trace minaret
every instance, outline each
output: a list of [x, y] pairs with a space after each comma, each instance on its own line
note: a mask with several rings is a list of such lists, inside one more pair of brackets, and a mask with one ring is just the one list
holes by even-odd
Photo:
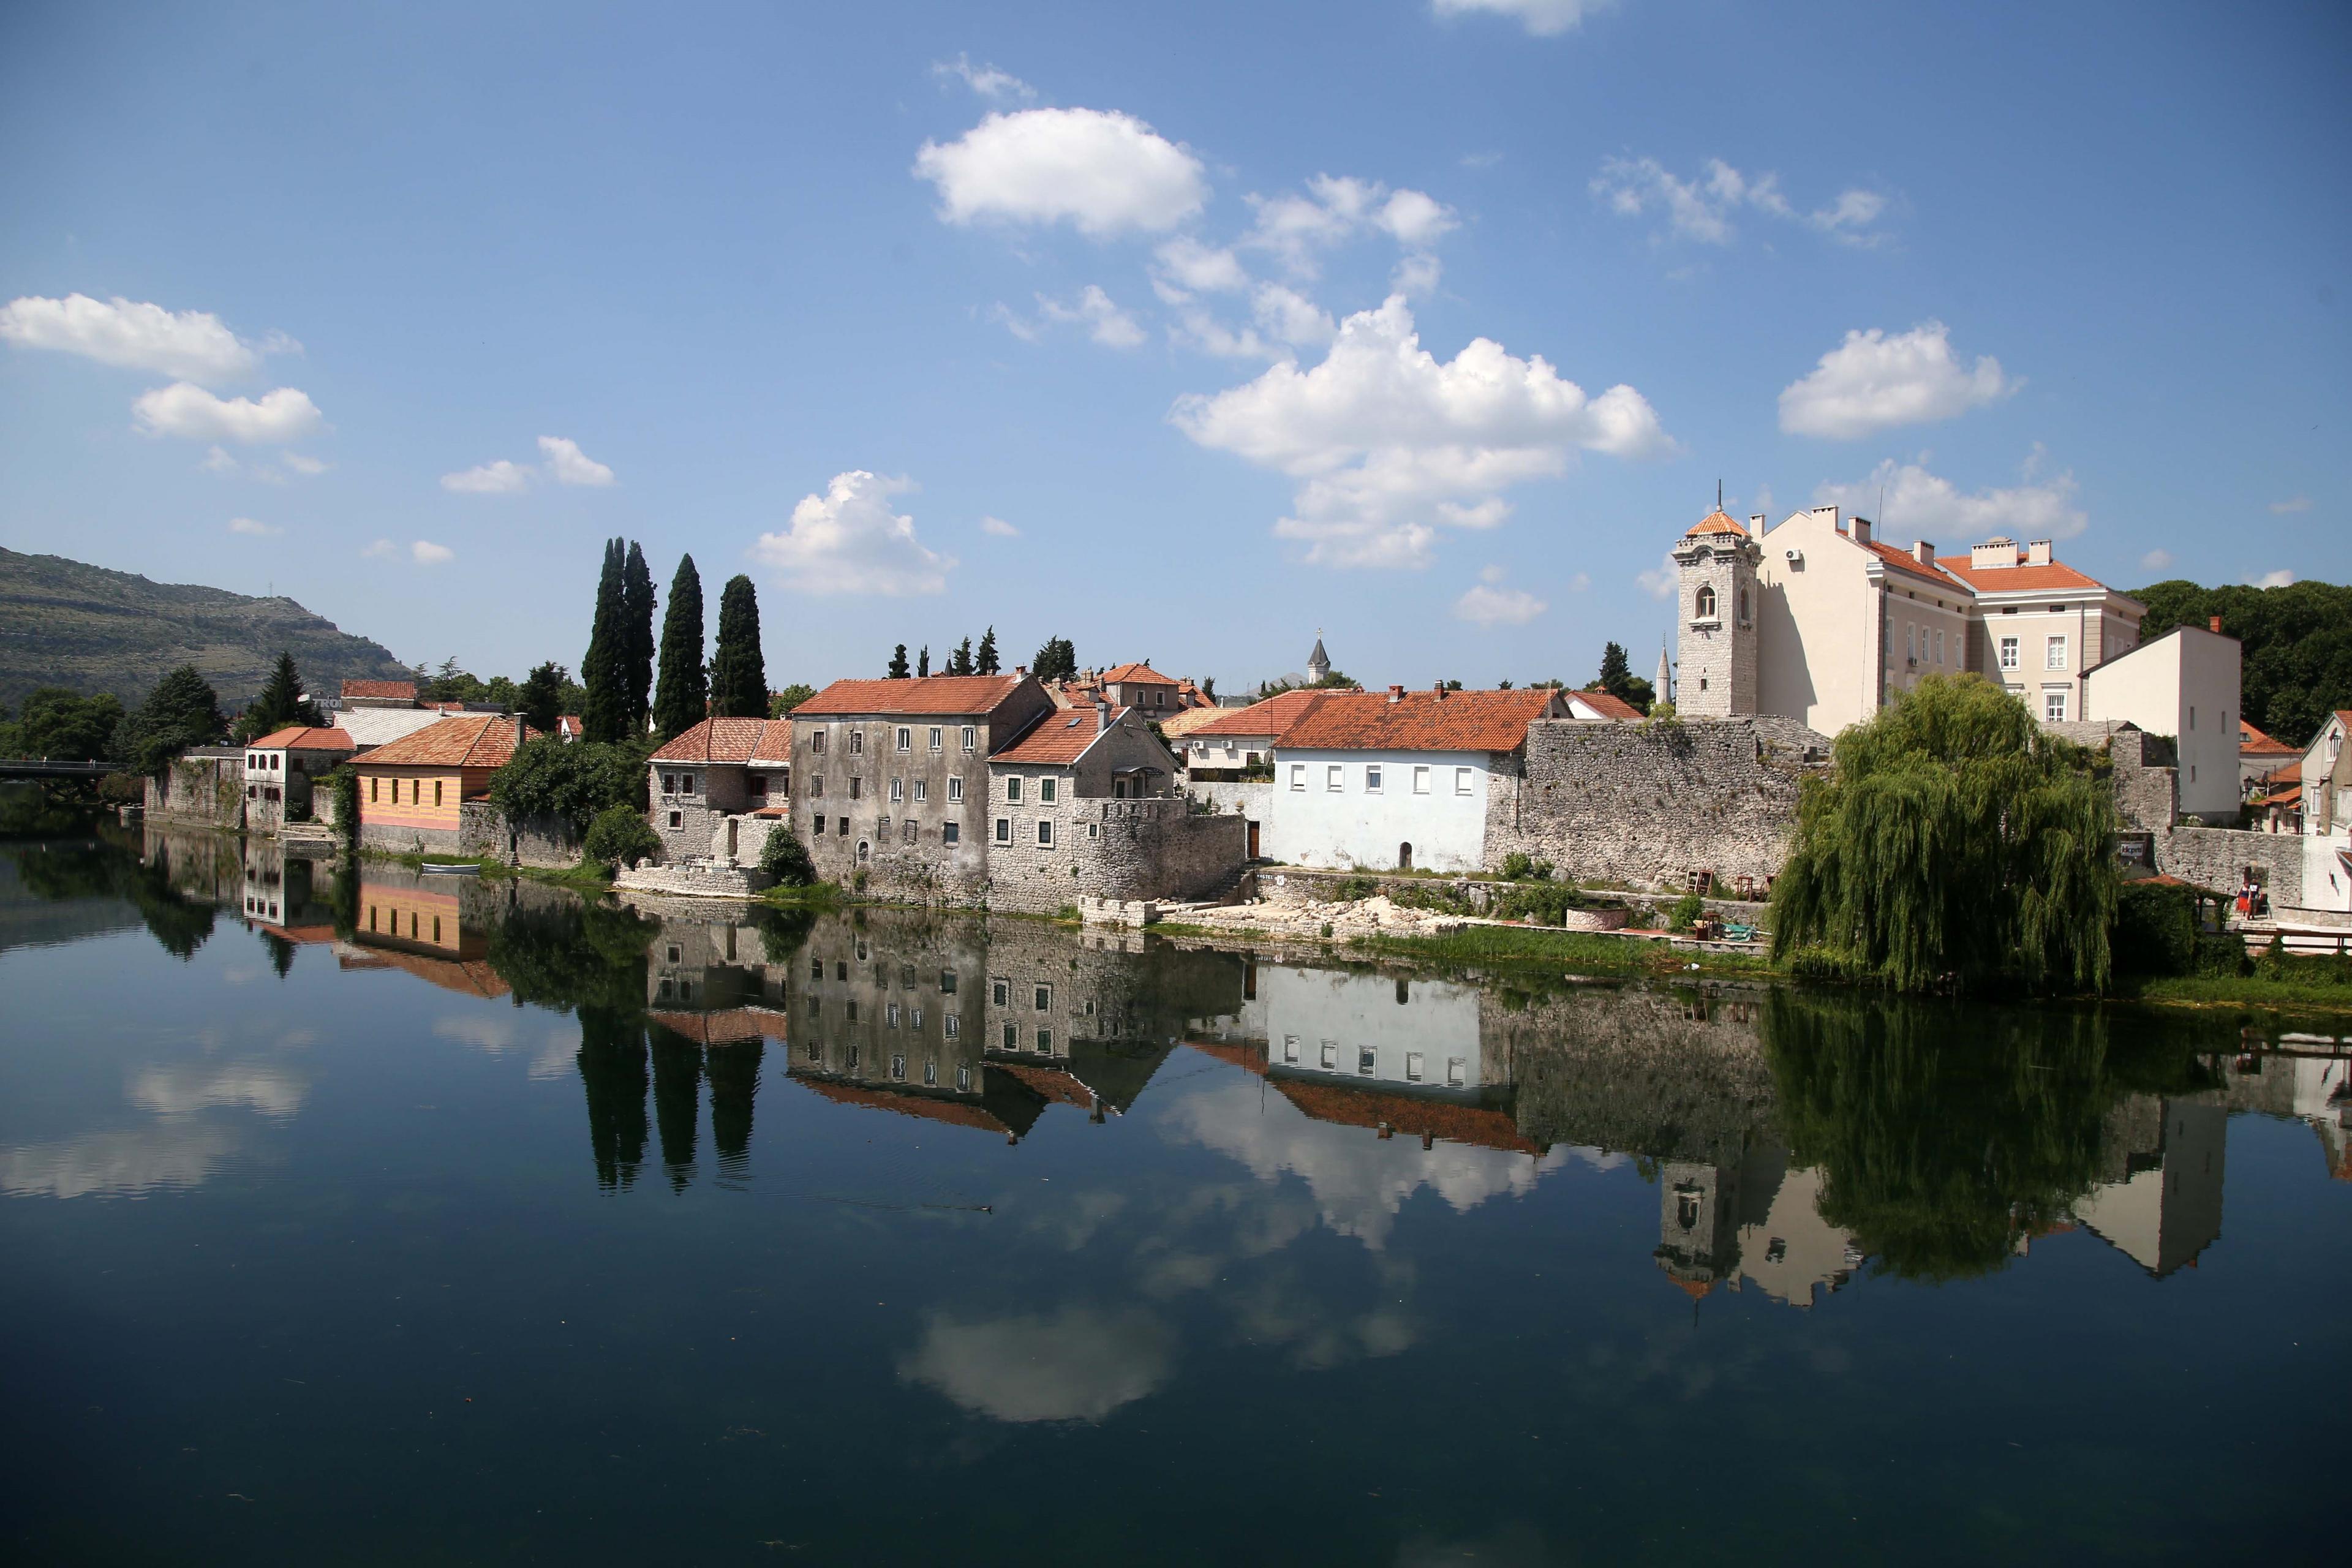
[[1654, 681], [1654, 703], [1671, 703], [1673, 700], [1672, 691], [1672, 670], [1665, 640], [1662, 638], [1661, 651]]
[[1331, 666], [1318, 631], [1318, 637], [1307, 660], [1307, 670], [1309, 685], [1318, 684], [1328, 677]]
[[1762, 549], [1746, 529], [1718, 508], [1688, 531], [1670, 553], [1679, 571], [1677, 608], [1679, 685], [1675, 710], [1680, 718], [1714, 718], [1751, 715], [1759, 711], [1758, 575]]

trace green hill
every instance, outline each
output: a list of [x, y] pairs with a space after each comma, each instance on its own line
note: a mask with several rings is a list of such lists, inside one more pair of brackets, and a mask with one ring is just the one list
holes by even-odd
[[408, 679], [413, 673], [380, 644], [345, 633], [288, 597], [256, 598], [205, 586], [157, 584], [146, 578], [47, 555], [30, 555], [0, 548], [0, 701], [13, 710], [37, 686], [60, 685], [87, 695], [109, 690], [133, 707], [171, 668], [191, 663], [214, 685], [225, 706], [235, 708], [259, 691], [280, 648], [291, 652], [313, 693], [331, 694], [344, 679]]

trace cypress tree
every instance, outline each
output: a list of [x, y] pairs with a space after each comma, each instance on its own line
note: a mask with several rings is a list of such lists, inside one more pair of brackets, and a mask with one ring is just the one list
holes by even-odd
[[626, 679], [625, 557], [620, 539], [607, 542], [598, 590], [591, 639], [581, 670], [586, 693], [582, 718], [585, 740], [609, 743], [620, 742], [627, 735], [628, 710], [624, 688]]
[[755, 588], [750, 576], [740, 574], [728, 581], [723, 591], [710, 676], [713, 711], [718, 716], [767, 717], [769, 703]]
[[977, 650], [976, 673], [982, 675], [993, 675], [999, 673], [1000, 664], [993, 627], [990, 626], [986, 630]]
[[906, 644], [896, 645], [895, 652], [886, 669], [886, 678], [893, 679], [904, 679], [908, 678], [909, 670]]
[[664, 621], [660, 654], [660, 680], [655, 711], [656, 728], [667, 739], [682, 732], [707, 715], [709, 693], [709, 677], [704, 659], [705, 635], [702, 592], [696, 566], [689, 553], [682, 558], [675, 576]]
[[950, 656], [945, 673], [951, 676], [969, 676], [974, 674], [971, 639], [966, 636]]
[[919, 678], [928, 678], [930, 673], [930, 657], [927, 644], [920, 648], [918, 659], [916, 672]]
[[1622, 700], [1628, 698], [1633, 678], [1626, 651], [1621, 645], [1612, 640], [1605, 644], [1595, 689]]
[[654, 678], [655, 641], [654, 632], [655, 590], [640, 547], [634, 540], [628, 544], [624, 571], [625, 626], [625, 694], [629, 732], [633, 736], [645, 733]]

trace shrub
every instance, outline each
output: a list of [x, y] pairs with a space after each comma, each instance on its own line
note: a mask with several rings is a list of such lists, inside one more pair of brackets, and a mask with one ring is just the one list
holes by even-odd
[[2118, 890], [2114, 931], [2109, 943], [2115, 967], [2125, 973], [2159, 976], [2189, 973], [2197, 948], [2194, 895], [2185, 887], [2148, 881], [2124, 884]]
[[1704, 899], [1696, 894], [1686, 894], [1673, 905], [1668, 914], [1666, 930], [1677, 933], [1687, 932], [1705, 911]]
[[1500, 867], [1500, 877], [1509, 880], [1520, 880], [1528, 879], [1532, 873], [1532, 859], [1523, 852], [1514, 851], [1505, 857]]
[[1583, 899], [1572, 886], [1547, 881], [1511, 888], [1496, 900], [1493, 912], [1504, 919], [1523, 920], [1545, 925], [1560, 926], [1569, 910], [1583, 907]]
[[635, 863], [638, 858], [658, 855], [662, 847], [657, 835], [636, 810], [625, 805], [614, 805], [598, 813], [590, 824], [585, 836], [584, 851], [588, 859], [603, 864], [609, 872]]
[[554, 816], [568, 823], [574, 833], [586, 833], [591, 824], [613, 808], [625, 806], [637, 813], [645, 809], [647, 771], [641, 748], [590, 742], [566, 742], [554, 736], [541, 736], [527, 742], [491, 777], [489, 798], [510, 820], [529, 816]]
[[759, 863], [761, 871], [774, 878], [778, 885], [791, 887], [807, 886], [815, 879], [813, 860], [806, 847], [790, 826], [780, 823], [772, 829], [762, 848]]

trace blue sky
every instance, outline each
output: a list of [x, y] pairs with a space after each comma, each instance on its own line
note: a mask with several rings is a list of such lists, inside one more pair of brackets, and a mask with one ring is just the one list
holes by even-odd
[[2061, 555], [2113, 584], [2350, 577], [2351, 16], [2341, 7], [1742, 5], [1706, 0], [1378, 0], [1331, 5], [7, 7], [0, 45], [0, 542], [173, 580], [286, 594], [414, 661], [456, 656], [483, 675], [580, 658], [602, 540], [639, 538], [664, 587], [678, 555], [759, 580], [773, 680], [878, 674], [895, 641], [944, 647], [992, 621], [1012, 659], [1060, 634], [1091, 664], [1136, 658], [1228, 686], [1298, 668], [1318, 627], [1340, 667], [1368, 682], [1590, 678], [1609, 637], [1649, 668], [1667, 621], [1654, 575], [1666, 545], [1724, 490], [1735, 513], [1855, 501], [1896, 540], [2057, 535]]

